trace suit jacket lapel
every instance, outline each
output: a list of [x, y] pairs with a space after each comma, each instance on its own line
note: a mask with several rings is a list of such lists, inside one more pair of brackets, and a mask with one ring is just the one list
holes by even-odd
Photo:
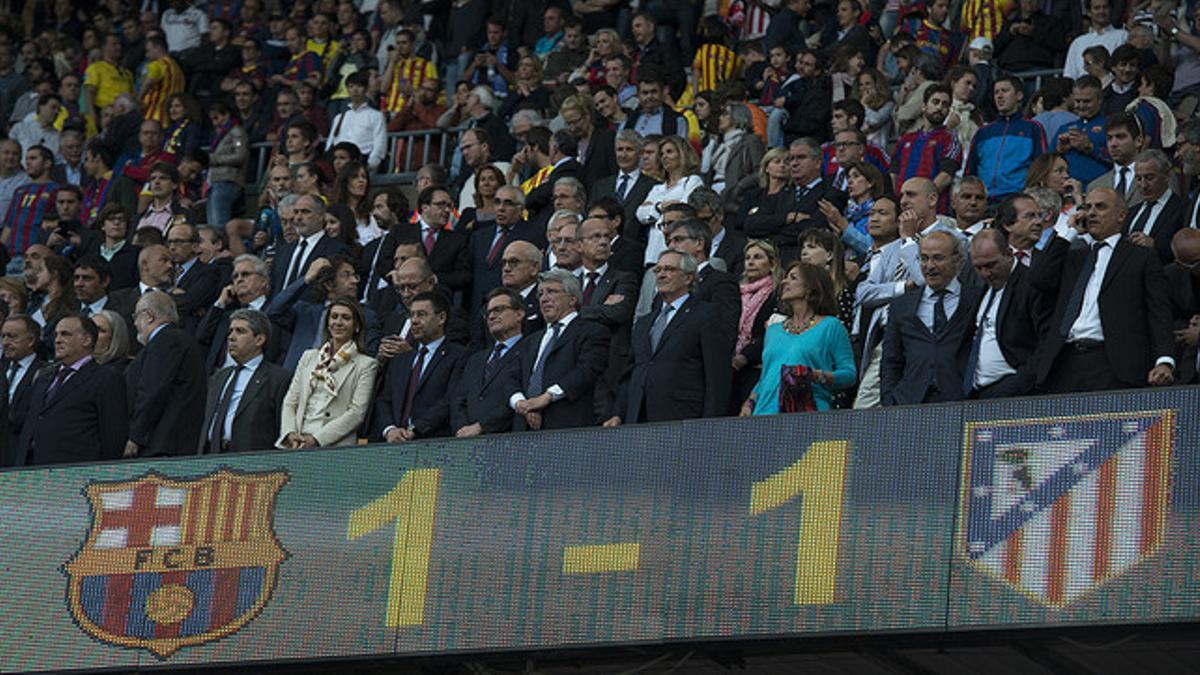
[[1123, 236], [1118, 242], [1109, 260], [1101, 286], [1100, 291], [1102, 293], [1106, 290], [1121, 267], [1132, 252], [1132, 244], [1127, 241]]
[[[247, 402], [253, 400], [267, 379], [264, 367], [263, 367], [266, 362], [264, 357], [264, 361], [260, 363], [251, 376], [251, 378], [243, 392], [234, 415], [235, 420], [240, 415], [247, 406]], [[225, 378], [225, 383], [229, 383], [229, 378]], [[226, 386], [223, 383], [222, 392]]]
[[[419, 377], [417, 390], [419, 391], [433, 370], [444, 356], [445, 350], [445, 341], [436, 350], [429, 355], [427, 363], [423, 365], [423, 370]], [[416, 364], [414, 359], [413, 365]]]
[[611, 267], [597, 281], [596, 286], [591, 297], [590, 305], [598, 305], [602, 304], [613, 284], [612, 273]]
[[[663, 348], [679, 325], [685, 321], [693, 308], [694, 300], [694, 294], [676, 311], [674, 316], [671, 317], [660, 338], [658, 346], [658, 350], [654, 350], [655, 353]], [[649, 330], [646, 335], [649, 337]], [[652, 320], [651, 326], [654, 324]]]
[[[54, 391], [44, 405], [44, 409], [51, 407], [92, 376], [95, 367], [97, 367], [94, 361], [90, 361], [73, 374], [65, 381], [59, 384], [58, 388]], [[49, 380], [52, 384], [53, 379]]]

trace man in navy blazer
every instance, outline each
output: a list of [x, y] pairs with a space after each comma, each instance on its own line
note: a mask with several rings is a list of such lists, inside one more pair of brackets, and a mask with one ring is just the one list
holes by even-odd
[[545, 231], [522, 219], [525, 200], [523, 192], [518, 188], [511, 186], [502, 186], [496, 192], [496, 224], [474, 230], [471, 237], [472, 285], [470, 309], [473, 314], [481, 307], [488, 292], [501, 285], [501, 274], [503, 251], [513, 241], [527, 241], [544, 251], [547, 245]]
[[[343, 256], [337, 256], [333, 260], [321, 258], [313, 262], [304, 276], [291, 284], [270, 301], [266, 311], [274, 326], [291, 333], [292, 338], [282, 364], [287, 370], [294, 370], [306, 350], [321, 347], [323, 318], [327, 305], [332, 299], [342, 297], [357, 298], [358, 273], [353, 261]], [[375, 355], [381, 338], [380, 322], [377, 315], [371, 308], [363, 306], [367, 332], [366, 338], [368, 355]], [[309, 289], [314, 287], [315, 298], [304, 298]]]
[[305, 195], [298, 198], [288, 211], [298, 235], [296, 243], [281, 245], [276, 251], [272, 265], [271, 276], [271, 296], [275, 297], [287, 286], [304, 277], [313, 261], [323, 258], [330, 258], [347, 252], [345, 244], [338, 240], [325, 236], [324, 223], [326, 208], [324, 202], [318, 198], [310, 195]]
[[376, 401], [372, 438], [394, 443], [420, 439], [450, 435], [450, 394], [452, 377], [465, 353], [465, 347], [445, 340], [445, 329], [450, 307], [443, 295], [435, 292], [427, 292], [414, 297], [410, 307], [411, 337], [418, 343], [415, 349], [392, 358], [386, 374], [382, 393]]
[[964, 256], [960, 243], [953, 234], [938, 229], [925, 236], [920, 243], [920, 264], [927, 286], [913, 289], [892, 301], [884, 336], [880, 375], [882, 404], [886, 406], [961, 400], [965, 397], [964, 384], [966, 366], [973, 337], [975, 312], [981, 293], [980, 287], [963, 285], [957, 278]]
[[460, 362], [460, 371], [451, 379], [455, 386], [451, 402], [451, 428], [458, 438], [512, 431], [514, 423], [514, 414], [507, 404], [512, 392], [509, 385], [520, 380], [520, 345], [526, 308], [524, 300], [517, 291], [499, 287], [488, 294], [485, 312], [489, 336], [494, 344], [467, 357]]
[[177, 223], [170, 228], [166, 238], [169, 254], [174, 267], [173, 287], [171, 293], [180, 315], [181, 326], [193, 334], [201, 318], [218, 296], [221, 290], [219, 270], [199, 259], [200, 238], [196, 227], [189, 223]]
[[697, 298], [692, 292], [698, 273], [696, 260], [689, 254], [672, 250], [662, 252], [654, 269], [656, 287], [661, 304], [658, 310], [642, 317], [634, 323], [631, 342], [632, 362], [624, 375], [612, 415], [603, 426], [616, 426], [623, 423], [651, 422], [721, 416], [727, 413], [731, 384], [733, 335], [722, 329], [713, 329], [722, 321], [716, 306]]
[[201, 427], [207, 380], [204, 369], [204, 359], [198, 344], [188, 333], [176, 325], [179, 319], [174, 303], [167, 294], [160, 291], [149, 291], [140, 298], [135, 309], [135, 324], [139, 341], [145, 345], [126, 370], [126, 388], [129, 400], [129, 438], [124, 451], [124, 457], [174, 455], [190, 452]]
[[595, 420], [595, 388], [608, 363], [609, 331], [603, 326], [581, 318], [578, 309], [583, 295], [578, 280], [567, 270], [555, 269], [539, 275], [539, 299], [546, 328], [531, 335], [522, 344], [519, 378], [510, 385], [514, 391], [508, 403], [517, 414], [516, 430], [558, 429], [591, 426]]
[[91, 355], [99, 332], [92, 319], [73, 313], [60, 319], [55, 328], [55, 356], [57, 364], [44, 369], [31, 388], [31, 401], [17, 451], [17, 457], [31, 465], [110, 460], [120, 458], [128, 432], [128, 419], [126, 415], [125, 386], [119, 375], [95, 362]]

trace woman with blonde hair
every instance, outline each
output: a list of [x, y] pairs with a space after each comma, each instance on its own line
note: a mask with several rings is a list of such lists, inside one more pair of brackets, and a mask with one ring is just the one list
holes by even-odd
[[761, 372], [763, 343], [767, 322], [777, 308], [776, 288], [782, 275], [777, 248], [770, 241], [755, 239], [747, 242], [744, 248], [744, 269], [740, 287], [741, 309], [732, 364], [733, 380], [732, 414], [736, 414], [742, 402], [746, 400], [759, 378]]
[[660, 253], [666, 249], [665, 238], [659, 228], [662, 222], [663, 209], [675, 203], [686, 203], [691, 191], [705, 184], [699, 175], [699, 160], [691, 145], [684, 138], [677, 136], [666, 136], [658, 143], [659, 160], [663, 173], [662, 182], [652, 188], [643, 204], [636, 209], [636, 216], [643, 226], [656, 225], [650, 229], [644, 259], [647, 265], [655, 264]]
[[123, 375], [130, 361], [129, 354], [131, 342], [128, 328], [123, 318], [114, 311], [106, 309], [95, 313], [91, 317], [98, 329], [97, 339], [93, 351], [93, 355], [97, 363], [108, 367]]
[[290, 449], [353, 445], [357, 439], [357, 430], [365, 418], [374, 387], [378, 361], [365, 354], [366, 319], [363, 310], [354, 298], [342, 297], [333, 300], [327, 310], [323, 332], [325, 342], [320, 348], [307, 350], [301, 356], [283, 404], [281, 427], [277, 447]]

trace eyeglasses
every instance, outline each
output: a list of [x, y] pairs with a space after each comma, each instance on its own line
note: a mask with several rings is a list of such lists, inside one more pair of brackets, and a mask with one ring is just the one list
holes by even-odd
[[502, 266], [507, 267], [513, 267], [528, 263], [529, 261], [513, 258], [502, 258], [501, 262]]

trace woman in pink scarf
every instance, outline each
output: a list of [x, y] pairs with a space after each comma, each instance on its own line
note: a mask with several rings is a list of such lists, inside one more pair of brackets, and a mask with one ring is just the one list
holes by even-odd
[[731, 398], [731, 414], [737, 414], [737, 410], [758, 381], [761, 367], [764, 335], [767, 321], [776, 310], [776, 288], [780, 275], [778, 250], [771, 242], [764, 240], [750, 240], [744, 247], [744, 272], [740, 287], [741, 301], [741, 311], [733, 360], [733, 394]]

